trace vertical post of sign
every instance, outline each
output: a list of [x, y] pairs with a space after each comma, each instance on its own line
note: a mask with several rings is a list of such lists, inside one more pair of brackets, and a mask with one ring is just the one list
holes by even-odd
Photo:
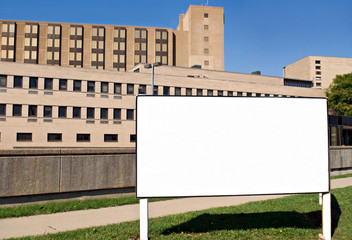
[[148, 199], [146, 198], [141, 198], [140, 201], [140, 240], [148, 240]]
[[330, 192], [326, 193], [323, 193], [322, 212], [322, 219], [323, 231], [323, 235], [325, 238], [325, 240], [331, 240], [331, 196]]

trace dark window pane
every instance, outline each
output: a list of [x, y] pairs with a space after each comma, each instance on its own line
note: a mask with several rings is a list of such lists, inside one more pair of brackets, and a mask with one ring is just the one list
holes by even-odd
[[130, 142], [136, 142], [136, 135], [135, 134], [131, 134], [130, 137]]
[[106, 108], [101, 108], [100, 113], [100, 118], [103, 119], [108, 119], [108, 109]]
[[207, 90], [207, 96], [213, 96], [213, 90]]
[[5, 75], [0, 75], [0, 87], [7, 87], [7, 76]]
[[87, 108], [87, 119], [94, 119], [95, 117], [95, 109], [93, 108]]
[[52, 90], [53, 88], [53, 79], [51, 78], [45, 78], [44, 83], [44, 89], [48, 90]]
[[29, 88], [32, 89], [37, 89], [38, 87], [38, 78], [36, 77], [30, 77], [29, 82]]
[[77, 134], [76, 140], [78, 141], [76, 142], [89, 142], [90, 140], [90, 134]]
[[73, 91], [81, 91], [81, 80], [74, 80], [73, 83]]
[[43, 117], [52, 117], [52, 106], [44, 106]]
[[139, 85], [138, 92], [140, 94], [146, 94], [146, 85]]
[[114, 109], [114, 114], [113, 118], [116, 120], [121, 120], [121, 109]]
[[37, 115], [37, 106], [35, 105], [29, 105], [28, 108], [28, 117], [36, 117]]
[[237, 96], [243, 96], [243, 93], [241, 92], [237, 92]]
[[50, 142], [55, 142], [62, 141], [62, 134], [60, 133], [48, 133], [47, 137], [47, 141]]
[[14, 104], [13, 107], [13, 116], [22, 116], [22, 105], [20, 105]]
[[59, 90], [66, 91], [67, 89], [67, 80], [65, 79], [60, 79], [59, 82]]
[[22, 88], [22, 81], [23, 83], [22, 79], [23, 80], [22, 76], [14, 76], [14, 88]]
[[114, 94], [121, 94], [121, 83], [114, 83]]
[[191, 96], [192, 94], [192, 89], [190, 88], [186, 88], [186, 94], [187, 96]]
[[17, 141], [32, 141], [32, 133], [17, 133]]
[[223, 96], [223, 91], [219, 90], [218, 91], [218, 96]]
[[95, 82], [93, 81], [88, 81], [87, 86], [87, 92], [95, 92]]
[[126, 119], [129, 120], [134, 120], [134, 110], [132, 109], [127, 109], [126, 114]]
[[0, 116], [6, 116], [6, 104], [0, 104]]
[[108, 93], [108, 82], [101, 82], [101, 93]]
[[247, 92], [247, 97], [252, 97], [252, 93], [251, 92]]
[[158, 95], [158, 86], [154, 86], [153, 93], [153, 95]]
[[166, 96], [170, 95], [170, 88], [171, 87], [165, 86], [163, 88], [163, 95], [165, 96], [166, 94]]
[[118, 140], [118, 135], [116, 134], [104, 134], [104, 142], [117, 142]]
[[181, 94], [181, 88], [179, 87], [175, 87], [175, 94], [176, 96], [180, 96]]
[[233, 91], [228, 91], [228, 96], [233, 96]]
[[59, 118], [66, 118], [67, 116], [67, 107], [59, 106], [59, 110], [58, 115]]
[[73, 118], [81, 118], [81, 107], [73, 107]]
[[133, 95], [134, 93], [134, 84], [127, 84], [127, 94]]
[[203, 90], [201, 89], [197, 89], [197, 96], [202, 96], [203, 94]]

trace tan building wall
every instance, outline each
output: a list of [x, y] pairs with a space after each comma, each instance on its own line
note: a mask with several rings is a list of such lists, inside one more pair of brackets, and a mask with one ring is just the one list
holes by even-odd
[[329, 87], [336, 75], [346, 74], [352, 72], [352, 58], [333, 57], [315, 56], [308, 56], [296, 62], [286, 66], [284, 69], [284, 76], [288, 78], [294, 78], [312, 80], [315, 87], [325, 89]]
[[[25, 148], [52, 148], [73, 147], [77, 148], [92, 147], [134, 147], [135, 143], [130, 141], [135, 133], [135, 97], [138, 93], [140, 88], [146, 87], [146, 94], [151, 94], [151, 70], [146, 68], [141, 64], [126, 72], [122, 72], [31, 64], [0, 62], [0, 77], [6, 78], [6, 87], [0, 87], [0, 105], [6, 106], [5, 115], [0, 117], [0, 149]], [[204, 95], [225, 96], [292, 97], [324, 97], [324, 90], [284, 86], [284, 78], [257, 75], [234, 73], [210, 70], [176, 67], [162, 66], [155, 68], [155, 84], [158, 88], [158, 94], [162, 96], [167, 89], [170, 95], [176, 95], [179, 90], [182, 95], [186, 95], [189, 90], [195, 95], [200, 92]], [[32, 133], [32, 141], [17, 141], [17, 133]], [[48, 133], [62, 133], [62, 141], [47, 141]], [[112, 142], [104, 142], [104, 134], [118, 134], [118, 141]], [[90, 134], [90, 141], [77, 142], [77, 134]], [[29, 88], [30, 77], [38, 77], [38, 88]], [[53, 78], [53, 89], [44, 89], [45, 78]], [[37, 106], [37, 116], [28, 117], [29, 105]], [[13, 108], [16, 104], [22, 106], [21, 116], [13, 116]], [[14, 76], [22, 77], [23, 87], [14, 87]], [[59, 107], [67, 107], [67, 113], [66, 119], [58, 116]], [[67, 79], [67, 90], [59, 90], [59, 79]], [[52, 106], [52, 117], [44, 117], [44, 106]], [[78, 119], [73, 117], [73, 107], [81, 107], [81, 115]], [[73, 91], [74, 80], [81, 80], [81, 91]], [[95, 92], [87, 92], [88, 81], [95, 81]], [[95, 114], [93, 119], [87, 119], [87, 108], [94, 108]], [[108, 108], [108, 119], [102, 119], [100, 113], [102, 108]], [[102, 93], [101, 87], [102, 82], [108, 82], [108, 93]], [[114, 119], [114, 109], [121, 109], [121, 119]], [[121, 84], [121, 93], [114, 93], [114, 83]], [[127, 120], [127, 111], [133, 111], [133, 119]], [[127, 86], [132, 86], [133, 92], [128, 95]]]

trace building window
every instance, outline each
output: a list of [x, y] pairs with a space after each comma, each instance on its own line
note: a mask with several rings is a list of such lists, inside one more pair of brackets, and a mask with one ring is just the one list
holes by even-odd
[[315, 60], [315, 64], [321, 64], [321, 61], [319, 60]]
[[261, 97], [261, 93], [256, 93], [256, 97]]
[[252, 93], [251, 92], [247, 92], [247, 96], [246, 94], [247, 97], [252, 97]]
[[205, 66], [209, 66], [209, 60], [205, 60], [204, 63]]
[[6, 116], [6, 104], [0, 104], [0, 116]]
[[93, 81], [88, 81], [87, 84], [87, 92], [95, 92], [95, 82]]
[[35, 105], [29, 105], [28, 108], [28, 117], [37, 117], [37, 106]]
[[95, 109], [93, 108], [87, 108], [87, 119], [95, 119]]
[[61, 142], [62, 140], [62, 133], [48, 133], [47, 136], [47, 141], [50, 142]]
[[14, 76], [14, 88], [22, 88], [23, 84], [23, 80], [22, 76]]
[[126, 28], [116, 27], [114, 29], [114, 33], [113, 52], [113, 69], [117, 71], [126, 71]]
[[104, 142], [118, 142], [118, 134], [104, 134]]
[[81, 107], [73, 107], [73, 118], [81, 118]]
[[320, 70], [321, 68], [321, 66], [315, 66], [315, 69]]
[[208, 30], [209, 29], [209, 25], [204, 25], [204, 30]]
[[126, 120], [134, 120], [134, 110], [132, 109], [127, 109], [126, 112]]
[[66, 118], [67, 116], [67, 107], [61, 106], [59, 106], [58, 111], [58, 117], [61, 118]]
[[0, 75], [0, 87], [7, 87], [7, 76], [5, 75]]
[[60, 65], [60, 61], [61, 41], [61, 26], [57, 24], [49, 24], [48, 27], [47, 46], [47, 64], [56, 65]]
[[134, 94], [134, 84], [127, 84], [127, 94], [132, 95]]
[[134, 54], [135, 58], [134, 60], [135, 64], [136, 65], [140, 63], [147, 63], [147, 47], [148, 43], [147, 38], [147, 30], [142, 28], [136, 28], [135, 31], [135, 56]]
[[213, 96], [213, 90], [207, 90], [207, 96]]
[[101, 82], [101, 93], [108, 93], [109, 89], [108, 88], [108, 82]]
[[146, 85], [139, 85], [138, 92], [138, 94], [146, 94]]
[[204, 42], [208, 42], [209, 41], [209, 37], [207, 36], [204, 37]]
[[38, 89], [38, 78], [36, 77], [30, 77], [29, 80], [29, 88], [32, 89]]
[[14, 62], [15, 60], [15, 44], [16, 28], [16, 24], [12, 22], [3, 22], [2, 25], [2, 31], [1, 42], [2, 40], [1, 47], [1, 61]]
[[121, 94], [122, 90], [121, 92], [121, 83], [114, 83], [114, 94]]
[[73, 83], [73, 91], [81, 91], [81, 80], [74, 80]]
[[65, 79], [59, 79], [59, 90], [63, 91], [67, 91], [67, 80]]
[[321, 71], [316, 71], [316, 75], [321, 75]]
[[319, 82], [317, 82], [316, 85], [317, 87], [321, 87], [321, 83]]
[[321, 77], [316, 77], [317, 82], [318, 81], [321, 81]]
[[197, 89], [197, 96], [202, 96], [203, 94], [203, 90], [201, 89]]
[[32, 133], [17, 133], [17, 141], [32, 141]]
[[192, 96], [192, 89], [190, 88], [186, 88], [186, 96]]
[[137, 139], [135, 134], [131, 134], [130, 137], [130, 142], [136, 142]]
[[153, 95], [158, 95], [158, 86], [154, 86], [153, 93]]
[[168, 65], [168, 31], [164, 29], [156, 29], [156, 35], [155, 50], [156, 48], [155, 57], [155, 62], [159, 62], [163, 64], [164, 65]]
[[121, 120], [121, 109], [119, 108], [115, 108], [114, 111], [113, 116], [114, 120]]
[[75, 67], [82, 67], [82, 63], [83, 63], [82, 59], [83, 51], [83, 26], [81, 26], [71, 25], [70, 30], [70, 41], [69, 60], [69, 65]]
[[76, 137], [76, 141], [79, 142], [90, 142], [90, 134], [77, 134]]
[[43, 117], [47, 118], [51, 118], [52, 116], [52, 106], [44, 106], [43, 115]]
[[93, 26], [92, 29], [92, 47], [91, 64], [91, 68], [98, 69], [104, 69], [105, 48], [105, 28], [102, 26]]
[[32, 63], [36, 64], [37, 63], [38, 49], [38, 32], [39, 25], [34, 23], [26, 23], [25, 28], [25, 38], [24, 57], [24, 63]]
[[233, 96], [233, 91], [228, 91], [228, 96]]
[[108, 119], [108, 108], [101, 108], [100, 111], [100, 119]]
[[22, 105], [14, 104], [13, 107], [13, 116], [22, 116]]
[[237, 92], [237, 96], [243, 96], [243, 92]]
[[218, 96], [223, 96], [223, 91], [222, 90], [218, 90]]
[[164, 86], [163, 89], [163, 95], [166, 96], [170, 95], [170, 87], [166, 86]]
[[204, 52], [205, 54], [209, 54], [209, 49], [208, 48], [204, 48]]
[[208, 18], [209, 14], [208, 16], [208, 13], [204, 13], [204, 18]]
[[180, 96], [181, 94], [181, 88], [179, 87], [175, 87], [175, 94], [176, 96]]
[[51, 78], [45, 78], [44, 81], [44, 89], [47, 90], [52, 90], [53, 88], [53, 79]]

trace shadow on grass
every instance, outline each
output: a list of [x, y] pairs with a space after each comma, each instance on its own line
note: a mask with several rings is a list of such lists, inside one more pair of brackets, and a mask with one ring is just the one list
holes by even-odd
[[[203, 214], [189, 221], [165, 230], [162, 234], [167, 235], [174, 233], [199, 233], [224, 230], [239, 230], [254, 229], [277, 228], [283, 228], [287, 227], [307, 229], [317, 229], [322, 228], [322, 212], [320, 210], [304, 213], [299, 213], [294, 211], [278, 212], [249, 213], [231, 214]], [[341, 210], [336, 198], [332, 194], [331, 198], [332, 214], [332, 236], [338, 226], [338, 222], [341, 214]]]

